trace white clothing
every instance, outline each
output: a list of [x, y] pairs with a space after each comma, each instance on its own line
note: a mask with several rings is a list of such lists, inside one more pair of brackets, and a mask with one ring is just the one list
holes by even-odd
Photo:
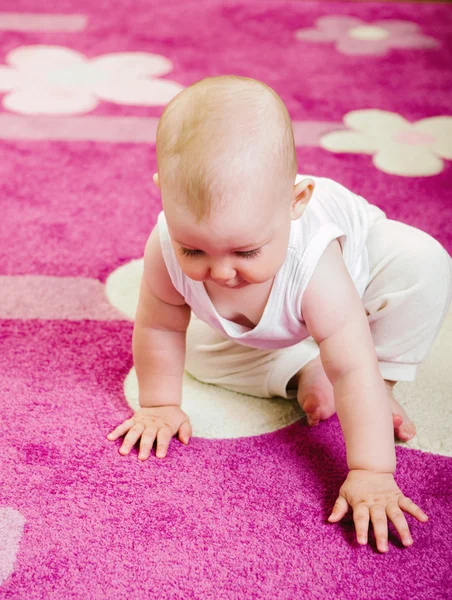
[[384, 379], [396, 381], [414, 381], [417, 367], [425, 357], [441, 326], [451, 301], [451, 260], [444, 248], [433, 238], [419, 229], [388, 219], [383, 211], [330, 179], [312, 177], [316, 184], [313, 195], [300, 219], [292, 222], [287, 257], [275, 278], [270, 296], [260, 322], [253, 329], [234, 323], [218, 314], [203, 284], [186, 277], [179, 266], [169, 235], [164, 214], [159, 215], [158, 223], [163, 257], [173, 284], [192, 309], [193, 316], [187, 332], [186, 370], [197, 379], [235, 391], [260, 397], [293, 396], [297, 393], [286, 389], [288, 381], [320, 352], [318, 346], [309, 334], [300, 316], [303, 294], [323, 252], [332, 240], [338, 239], [342, 248], [344, 261], [366, 310], [381, 373]]
[[[418, 364], [423, 361], [439, 331], [451, 301], [452, 279], [450, 258], [440, 243], [424, 232], [405, 224], [388, 219], [379, 219], [369, 230], [367, 244], [370, 268], [369, 281], [362, 298], [374, 343], [380, 371], [384, 379], [392, 381], [414, 381]], [[193, 315], [187, 333], [186, 356], [186, 370], [198, 380], [234, 391], [259, 397], [296, 397], [296, 390], [288, 390], [287, 385], [293, 376], [320, 353], [317, 343], [310, 337], [290, 347], [274, 350], [254, 349], [229, 340]]]
[[[321, 257], [330, 242], [338, 238], [341, 245], [345, 264], [360, 296], [363, 296], [369, 277], [369, 264], [366, 243], [369, 228], [376, 220], [385, 218], [385, 214], [378, 208], [331, 179], [308, 176], [316, 183], [313, 195], [301, 217], [292, 222], [287, 253], [284, 263], [277, 273], [263, 314], [258, 324], [252, 328], [228, 320], [218, 313], [207, 292], [203, 282], [193, 280], [187, 277], [179, 266], [169, 234], [164, 213], [159, 213], [158, 224], [163, 257], [174, 287], [182, 295], [194, 314], [224, 336], [240, 344], [261, 349], [277, 349], [291, 346], [310, 336], [301, 315], [302, 296]], [[303, 177], [299, 175], [297, 181]]]

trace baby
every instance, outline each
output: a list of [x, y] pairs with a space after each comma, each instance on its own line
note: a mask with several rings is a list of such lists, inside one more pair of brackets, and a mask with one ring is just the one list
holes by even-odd
[[186, 89], [169, 103], [160, 120], [157, 135], [158, 172], [153, 179], [161, 190], [163, 209], [147, 243], [133, 338], [133, 354], [139, 386], [140, 409], [107, 436], [110, 441], [126, 434], [119, 452], [126, 456], [141, 437], [139, 458], [146, 461], [156, 440], [156, 456], [163, 458], [174, 435], [187, 445], [192, 434], [189, 418], [181, 409], [183, 367], [199, 380], [258, 397], [296, 397], [311, 426], [337, 412], [345, 440], [349, 472], [328, 521], [339, 522], [351, 508], [359, 544], [367, 544], [370, 520], [380, 552], [388, 551], [388, 518], [393, 523], [406, 547], [413, 543], [403, 510], [423, 522], [429, 517], [401, 492], [393, 477], [396, 465], [394, 435], [405, 442], [415, 435], [415, 426], [391, 393], [396, 381], [411, 381], [436, 336], [447, 311], [451, 294], [450, 258], [440, 244], [424, 232], [388, 219], [380, 209], [330, 179], [298, 175], [294, 139], [289, 113], [278, 95], [263, 83], [242, 77], [224, 76], [204, 79]]

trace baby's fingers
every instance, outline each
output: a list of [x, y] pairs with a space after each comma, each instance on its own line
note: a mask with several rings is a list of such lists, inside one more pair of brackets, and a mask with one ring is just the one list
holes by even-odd
[[384, 507], [377, 504], [370, 507], [370, 515], [373, 527], [376, 540], [377, 547], [380, 552], [387, 552], [389, 548], [388, 547], [388, 526], [386, 512]]
[[140, 449], [138, 457], [140, 460], [144, 460], [148, 459], [156, 437], [157, 432], [156, 428], [150, 428], [148, 427], [143, 433], [141, 437]]
[[369, 518], [369, 510], [367, 506], [363, 504], [358, 504], [353, 511], [353, 519], [355, 526], [358, 543], [362, 545], [366, 545], [368, 541]]
[[107, 435], [107, 439], [111, 440], [109, 441], [114, 441], [123, 435], [132, 427], [134, 423], [134, 418], [129, 418], [131, 419], [128, 419], [118, 426], [111, 432]]
[[156, 456], [159, 458], [164, 458], [166, 455], [168, 447], [173, 435], [171, 428], [167, 425], [163, 425], [157, 432], [157, 441]]
[[133, 426], [128, 432], [124, 439], [123, 443], [119, 451], [123, 455], [127, 455], [140, 437], [143, 433], [144, 425], [143, 423], [138, 423], [133, 425]]
[[404, 496], [401, 496], [398, 503], [400, 508], [409, 514], [413, 516], [418, 520], [422, 522], [426, 522], [428, 520], [428, 516], [413, 502], [408, 498]]
[[388, 517], [395, 527], [400, 536], [402, 543], [406, 546], [410, 546], [413, 542], [407, 522], [403, 513], [396, 502], [393, 502], [388, 504], [386, 511]]
[[343, 496], [339, 496], [336, 501], [331, 514], [328, 518], [328, 521], [333, 522], [337, 522], [341, 520], [346, 514], [348, 510], [348, 504], [346, 500]]
[[192, 429], [191, 425], [189, 421], [184, 421], [181, 425], [179, 429], [178, 435], [180, 442], [181, 442], [187, 445], [192, 435]]

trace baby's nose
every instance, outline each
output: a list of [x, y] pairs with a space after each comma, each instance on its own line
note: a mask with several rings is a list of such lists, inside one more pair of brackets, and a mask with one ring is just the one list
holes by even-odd
[[219, 262], [211, 266], [211, 276], [213, 280], [220, 281], [227, 281], [234, 278], [237, 274], [235, 270], [232, 265], [226, 262]]

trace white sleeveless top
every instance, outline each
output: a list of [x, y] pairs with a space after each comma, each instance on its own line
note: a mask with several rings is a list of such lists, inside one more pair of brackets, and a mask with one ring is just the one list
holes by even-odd
[[[309, 336], [301, 311], [303, 294], [324, 251], [332, 240], [339, 239], [345, 264], [359, 294], [363, 296], [369, 278], [369, 268], [366, 241], [370, 223], [376, 219], [385, 217], [384, 212], [333, 180], [309, 176], [303, 176], [312, 178], [316, 184], [312, 197], [301, 217], [291, 223], [290, 237], [285, 261], [275, 277], [268, 301], [259, 323], [253, 328], [238, 324], [219, 315], [212, 302], [203, 283], [188, 278], [180, 268], [170, 237], [164, 213], [159, 214], [158, 225], [163, 257], [172, 282], [196, 316], [228, 338], [246, 346], [263, 349], [275, 349], [294, 345]], [[298, 174], [296, 182], [303, 178]]]

